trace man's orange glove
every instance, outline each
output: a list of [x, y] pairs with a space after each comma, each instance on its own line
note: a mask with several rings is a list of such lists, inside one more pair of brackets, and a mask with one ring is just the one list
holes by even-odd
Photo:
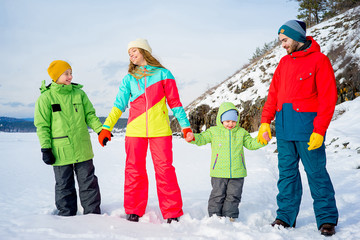
[[184, 139], [188, 142], [190, 142], [195, 140], [194, 137], [194, 136], [190, 127], [186, 128], [183, 128], [182, 130]]
[[111, 132], [105, 129], [102, 129], [98, 136], [98, 140], [102, 147], [106, 146], [107, 142], [110, 141], [111, 141], [111, 136], [112, 136]]
[[310, 137], [310, 139], [308, 143], [309, 147], [308, 148], [309, 151], [316, 149], [322, 146], [324, 139], [325, 138], [321, 135], [317, 133], [313, 132]]
[[260, 126], [258, 135], [257, 140], [257, 142], [260, 142], [262, 144], [267, 144], [267, 142], [271, 140], [272, 137], [271, 134], [270, 124], [266, 123], [262, 123]]

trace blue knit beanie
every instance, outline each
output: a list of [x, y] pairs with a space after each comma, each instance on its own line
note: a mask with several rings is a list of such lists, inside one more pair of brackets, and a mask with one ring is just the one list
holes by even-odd
[[231, 109], [225, 112], [221, 115], [221, 122], [229, 120], [233, 121], [237, 121], [238, 119], [238, 111], [234, 109]]
[[300, 42], [305, 43], [306, 39], [306, 25], [304, 22], [296, 20], [292, 20], [288, 21], [279, 28], [278, 34], [282, 33], [283, 34], [292, 39], [298, 42]]

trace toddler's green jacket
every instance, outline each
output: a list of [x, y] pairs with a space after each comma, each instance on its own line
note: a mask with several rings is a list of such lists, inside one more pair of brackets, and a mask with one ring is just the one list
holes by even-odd
[[252, 138], [250, 134], [244, 129], [239, 126], [239, 116], [238, 118], [236, 127], [230, 130], [226, 129], [221, 122], [221, 115], [225, 112], [231, 109], [238, 111], [234, 104], [225, 101], [219, 108], [216, 121], [217, 126], [211, 127], [205, 131], [199, 134], [194, 134], [195, 141], [190, 142], [199, 146], [211, 143], [212, 152], [210, 170], [210, 176], [220, 178], [237, 178], [246, 177], [247, 175], [244, 152], [243, 146], [244, 147], [250, 150], [255, 150], [265, 146], [257, 142], [257, 138]]

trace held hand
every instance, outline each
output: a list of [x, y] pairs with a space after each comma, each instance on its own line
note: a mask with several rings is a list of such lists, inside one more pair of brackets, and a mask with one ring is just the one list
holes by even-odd
[[184, 139], [188, 142], [194, 141], [194, 136], [190, 127], [186, 128], [183, 128], [182, 130]]
[[110, 141], [111, 141], [111, 136], [112, 136], [111, 132], [105, 129], [102, 129], [98, 136], [98, 140], [101, 146], [106, 146], [107, 142]]
[[47, 165], [51, 165], [55, 163], [56, 160], [52, 152], [52, 149], [50, 148], [43, 148], [42, 150], [41, 148], [42, 155], [42, 159]]
[[188, 132], [190, 133], [187, 133], [187, 135], [185, 139], [187, 142], [190, 142], [195, 140], [194, 135], [192, 132]]
[[310, 137], [310, 139], [308, 143], [309, 147], [308, 148], [309, 151], [316, 149], [322, 146], [324, 139], [325, 138], [321, 135], [317, 133], [313, 132]]
[[268, 132], [264, 132], [263, 135], [262, 135], [264, 139], [268, 142], [271, 140], [269, 136]]
[[272, 137], [271, 134], [270, 124], [266, 123], [262, 123], [260, 126], [258, 135], [257, 140], [257, 142], [260, 142], [262, 144], [267, 144], [267, 142], [271, 140]]

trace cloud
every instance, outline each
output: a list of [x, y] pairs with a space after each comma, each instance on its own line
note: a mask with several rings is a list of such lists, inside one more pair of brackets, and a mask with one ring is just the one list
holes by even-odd
[[26, 105], [20, 102], [8, 102], [6, 103], [2, 103], [2, 105], [7, 106], [14, 107], [15, 108], [19, 107], [23, 107]]
[[99, 64], [99, 68], [100, 68], [103, 75], [104, 79], [108, 80], [113, 78], [117, 75], [116, 74], [125, 69], [127, 69], [129, 63], [127, 61], [126, 63], [122, 61], [110, 61], [112, 62], [105, 63], [103, 62]]

